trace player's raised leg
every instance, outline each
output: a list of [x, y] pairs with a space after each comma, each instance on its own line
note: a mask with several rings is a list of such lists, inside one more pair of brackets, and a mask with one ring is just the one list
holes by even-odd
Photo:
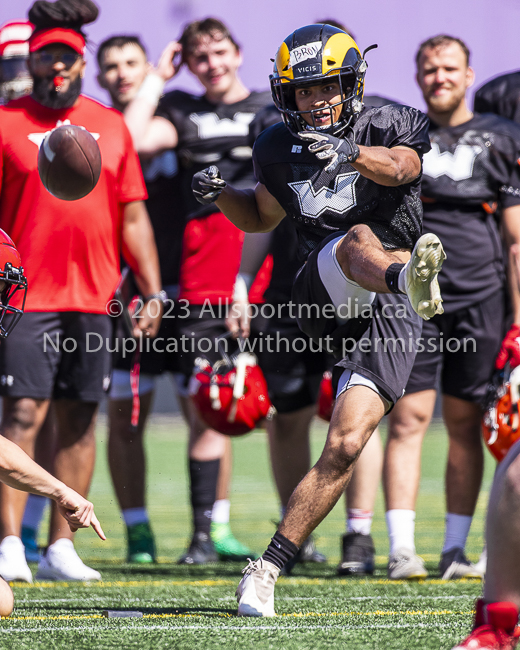
[[274, 616], [274, 585], [281, 569], [296, 553], [300, 545], [327, 515], [341, 496], [351, 476], [354, 463], [384, 414], [388, 405], [376, 392], [365, 386], [353, 386], [338, 397], [324, 449], [319, 460], [297, 487], [288, 504], [286, 513], [268, 548], [258, 561], [250, 564], [237, 589], [238, 615], [255, 616]]

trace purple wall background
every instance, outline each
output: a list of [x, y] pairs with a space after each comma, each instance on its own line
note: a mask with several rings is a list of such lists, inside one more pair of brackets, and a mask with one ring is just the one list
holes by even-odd
[[[516, 0], [439, 0], [430, 3], [419, 0], [358, 0], [354, 2], [330, 0], [325, 11], [317, 10], [318, 3], [310, 0], [265, 0], [261, 3], [248, 0], [222, 0], [210, 3], [204, 0], [98, 0], [101, 7], [100, 19], [87, 30], [93, 45], [116, 33], [136, 33], [141, 35], [149, 50], [150, 59], [155, 62], [167, 41], [178, 38], [184, 23], [213, 14], [227, 23], [243, 47], [244, 63], [241, 73], [242, 78], [251, 89], [266, 89], [272, 65], [270, 59], [283, 39], [297, 27], [322, 19], [334, 17], [347, 24], [354, 33], [361, 49], [373, 43], [379, 43], [379, 49], [368, 54], [369, 68], [366, 80], [367, 93], [386, 95], [422, 109], [423, 103], [414, 81], [414, 55], [420, 41], [441, 32], [458, 36], [466, 41], [472, 52], [472, 64], [476, 73], [476, 88], [488, 79], [500, 73], [520, 68], [519, 36], [520, 16], [520, 2]], [[23, 17], [31, 3], [23, 0], [4, 2], [0, 14], [0, 22]], [[105, 102], [107, 97], [95, 82], [96, 66], [93, 53], [89, 53], [85, 92]], [[182, 72], [172, 85], [197, 91], [200, 87], [186, 72]]]

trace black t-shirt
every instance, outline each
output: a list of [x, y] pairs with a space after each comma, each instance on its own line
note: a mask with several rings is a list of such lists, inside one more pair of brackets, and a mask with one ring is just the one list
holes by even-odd
[[162, 286], [177, 285], [179, 281], [179, 273], [182, 248], [182, 239], [185, 222], [181, 199], [181, 190], [177, 158], [174, 150], [167, 150], [148, 160], [141, 160], [143, 172], [148, 194], [146, 205], [154, 232], [159, 258]]
[[474, 102], [474, 110], [479, 113], [493, 113], [514, 121], [520, 124], [520, 71], [502, 75], [486, 83], [476, 92]]
[[[292, 134], [284, 124], [276, 124], [263, 132], [256, 140], [253, 151], [253, 161], [256, 177], [277, 200], [295, 224], [299, 234], [300, 255], [304, 260], [320, 241], [334, 232], [347, 231], [354, 225], [361, 223], [369, 225], [387, 249], [398, 248], [412, 248], [422, 231], [422, 208], [420, 198], [420, 177], [411, 183], [397, 187], [382, 186], [362, 176], [349, 163], [340, 163], [334, 172], [325, 172], [326, 162], [309, 153], [307, 144]], [[402, 145], [414, 149], [420, 156], [429, 150], [428, 129], [429, 119], [417, 109], [394, 104], [376, 108], [365, 108], [357, 117], [353, 125], [355, 141], [360, 145], [393, 147]]]
[[253, 187], [255, 183], [251, 159], [252, 153], [249, 143], [249, 126], [258, 111], [271, 102], [271, 94], [267, 92], [251, 92], [246, 99], [230, 104], [213, 104], [204, 96], [194, 95], [178, 90], [166, 94], [161, 100], [156, 114], [169, 120], [176, 128], [179, 139], [176, 150], [181, 170], [181, 180], [184, 209], [188, 219], [219, 211], [215, 205], [202, 206], [196, 202], [191, 190], [191, 181], [194, 174], [212, 164], [217, 165], [223, 177], [227, 182], [240, 189]]
[[453, 127], [442, 127], [432, 124], [430, 129], [431, 151], [424, 156], [422, 188], [424, 207], [424, 231], [438, 234], [448, 255], [439, 278], [445, 311], [449, 312], [480, 302], [503, 287], [504, 279], [503, 255], [496, 219], [492, 214], [497, 207], [507, 207], [520, 204], [520, 171], [518, 160], [520, 153], [520, 127], [509, 121], [491, 114], [475, 115], [469, 122]]

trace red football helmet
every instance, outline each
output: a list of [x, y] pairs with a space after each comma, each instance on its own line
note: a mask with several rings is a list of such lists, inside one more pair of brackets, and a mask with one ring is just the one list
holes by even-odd
[[237, 436], [250, 432], [262, 419], [274, 416], [274, 409], [269, 398], [266, 381], [254, 355], [246, 352], [242, 352], [233, 357], [229, 357], [223, 354], [223, 360], [212, 365], [205, 359], [197, 359], [194, 373], [190, 381], [189, 393], [201, 416], [208, 426], [226, 435]]
[[520, 416], [519, 412], [520, 402], [520, 366], [511, 371], [509, 376], [500, 373], [495, 378], [488, 391], [487, 406], [483, 418], [483, 435], [486, 445], [498, 462], [502, 461], [511, 447], [520, 437]]
[[320, 385], [318, 400], [318, 409], [317, 413], [319, 417], [326, 421], [330, 422], [335, 402], [335, 398], [332, 383], [332, 373], [329, 371], [325, 371], [323, 375]]

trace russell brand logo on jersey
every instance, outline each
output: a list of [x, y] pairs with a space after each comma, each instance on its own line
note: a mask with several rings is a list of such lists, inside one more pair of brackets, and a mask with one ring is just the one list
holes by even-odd
[[334, 189], [327, 187], [323, 187], [316, 192], [310, 180], [288, 183], [289, 187], [295, 192], [298, 198], [301, 214], [307, 217], [316, 218], [326, 212], [333, 212], [339, 214], [345, 213], [357, 204], [355, 189], [355, 182], [359, 176], [359, 172], [348, 172], [350, 173], [340, 174], [335, 178]]
[[206, 113], [202, 114], [194, 113], [190, 115], [190, 120], [197, 125], [199, 138], [206, 139], [222, 137], [247, 136], [249, 132], [249, 125], [255, 116], [254, 113], [237, 112], [232, 119], [226, 118], [221, 119], [214, 113]]
[[482, 151], [481, 146], [463, 144], [457, 145], [454, 154], [448, 151], [440, 152], [439, 145], [435, 142], [431, 142], [432, 149], [423, 157], [423, 173], [433, 178], [438, 178], [443, 175], [450, 177], [453, 181], [459, 181], [471, 178], [476, 158]]

